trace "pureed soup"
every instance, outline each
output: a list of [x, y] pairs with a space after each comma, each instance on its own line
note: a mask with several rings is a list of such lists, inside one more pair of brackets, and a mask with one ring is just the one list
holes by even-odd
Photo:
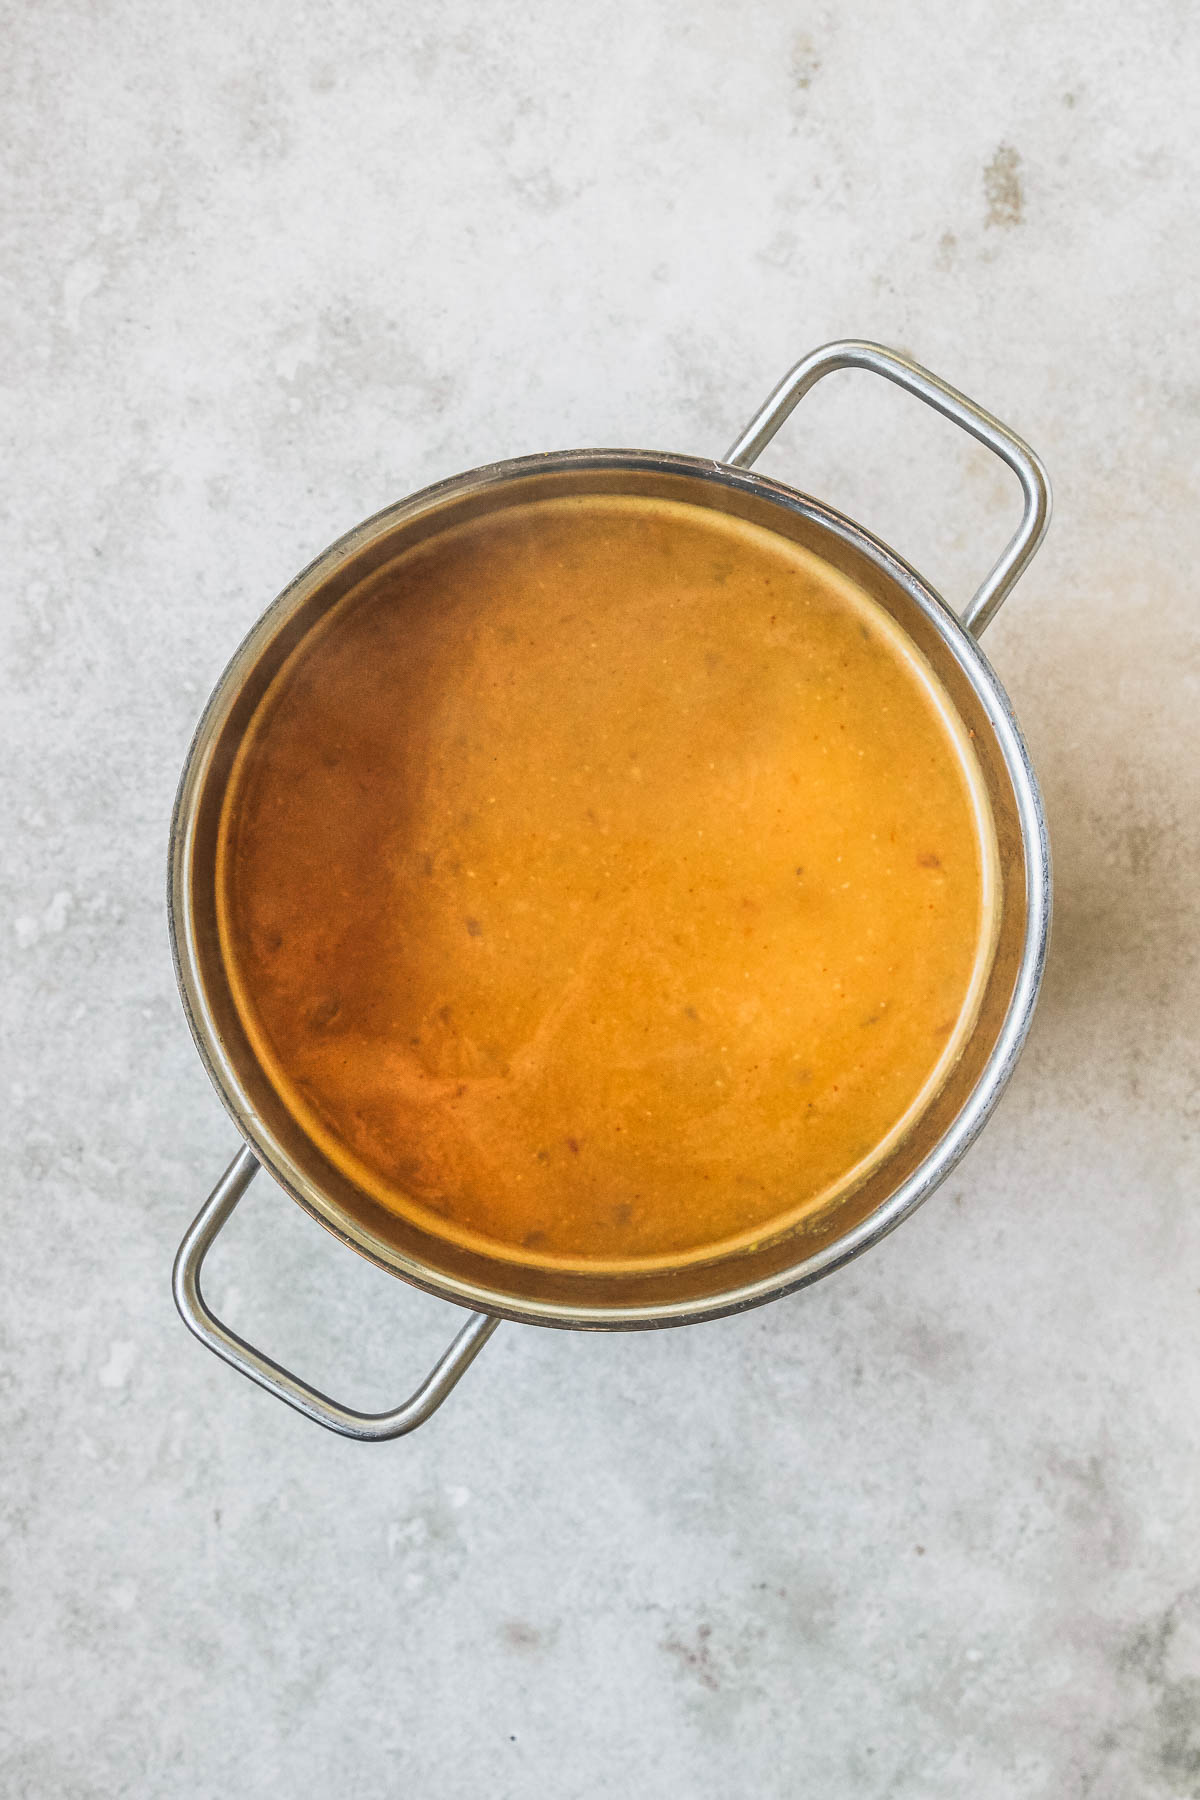
[[218, 846], [219, 925], [237, 1007], [256, 1054], [297, 1122], [363, 1191], [430, 1230], [497, 1257], [592, 1270], [671, 1265], [758, 1241], [822, 1211], [857, 1186], [919, 1118], [961, 1052], [990, 966], [996, 928], [997, 846], [972, 746], [932, 670], [877, 602], [819, 558], [768, 530], [688, 503], [603, 495], [533, 502], [458, 525], [406, 552], [335, 605], [290, 656], [261, 702], [228, 786]]

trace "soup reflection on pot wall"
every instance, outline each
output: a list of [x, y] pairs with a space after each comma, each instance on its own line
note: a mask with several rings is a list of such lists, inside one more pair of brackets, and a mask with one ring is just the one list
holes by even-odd
[[[1039, 989], [1050, 921], [1050, 862], [1040, 792], [1009, 703], [977, 639], [1035, 552], [1050, 517], [1048, 481], [1029, 447], [969, 400], [896, 352], [850, 340], [821, 348], [792, 369], [722, 462], [644, 451], [575, 451], [518, 458], [449, 479], [385, 510], [326, 550], [270, 607], [234, 656], [206, 708], [185, 763], [171, 832], [169, 914], [180, 991], [198, 1050], [245, 1142], [186, 1234], [175, 1265], [175, 1297], [187, 1325], [218, 1355], [319, 1424], [360, 1440], [400, 1436], [430, 1416], [503, 1318], [585, 1330], [696, 1323], [777, 1298], [828, 1273], [881, 1238], [935, 1188], [985, 1124], [1021, 1050]], [[813, 383], [845, 367], [882, 374], [967, 430], [1014, 469], [1025, 501], [1013, 540], [960, 614], [864, 527], [749, 466]], [[381, 1266], [469, 1311], [456, 1338], [412, 1396], [391, 1412], [367, 1416], [321, 1394], [228, 1330], [200, 1293], [202, 1260], [260, 1165], [331, 1232]]]

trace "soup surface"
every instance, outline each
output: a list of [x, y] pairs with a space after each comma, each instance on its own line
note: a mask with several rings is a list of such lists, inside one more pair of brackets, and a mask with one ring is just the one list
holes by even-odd
[[829, 1204], [861, 1181], [932, 1100], [968, 1032], [992, 955], [996, 851], [975, 757], [933, 672], [876, 602], [814, 555], [759, 527], [686, 503], [606, 496], [539, 501], [471, 521], [405, 553], [339, 603], [292, 654], [261, 704], [228, 786], [219, 849], [220, 934], [240, 1013], [257, 1053], [293, 1115], [362, 1189], [444, 1236], [520, 1261], [600, 1268], [675, 1262], [771, 1234]]

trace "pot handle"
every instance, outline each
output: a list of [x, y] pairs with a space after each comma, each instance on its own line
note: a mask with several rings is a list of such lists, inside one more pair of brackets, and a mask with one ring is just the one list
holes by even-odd
[[297, 1378], [237, 1336], [210, 1311], [200, 1289], [200, 1273], [205, 1257], [261, 1165], [250, 1148], [243, 1148], [225, 1171], [183, 1239], [173, 1269], [173, 1294], [184, 1323], [209, 1349], [253, 1381], [318, 1424], [345, 1437], [374, 1442], [399, 1437], [423, 1424], [446, 1398], [501, 1321], [486, 1313], [473, 1313], [448, 1348], [410, 1398], [394, 1410], [379, 1414], [366, 1414], [344, 1407]]
[[872, 371], [910, 392], [984, 443], [1016, 473], [1024, 494], [1022, 520], [1000, 558], [962, 612], [962, 624], [978, 636], [988, 624], [1033, 557], [1048, 527], [1051, 511], [1051, 492], [1046, 472], [1033, 450], [999, 421], [961, 393], [903, 355], [871, 342], [846, 339], [820, 347], [796, 365], [783, 379], [723, 459], [730, 466], [749, 468], [807, 392], [824, 376], [838, 369], [857, 368]]

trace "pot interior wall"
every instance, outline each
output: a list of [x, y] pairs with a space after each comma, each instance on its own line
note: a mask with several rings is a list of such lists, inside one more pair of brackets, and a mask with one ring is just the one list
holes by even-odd
[[[738, 1307], [803, 1278], [803, 1268], [877, 1213], [930, 1157], [977, 1087], [1010, 1010], [1027, 948], [1027, 867], [1021, 817], [1012, 771], [981, 690], [978, 659], [944, 626], [945, 612], [921, 582], [855, 526], [791, 491], [723, 467], [634, 453], [598, 452], [530, 460], [447, 483], [368, 522], [324, 555], [281, 596], [235, 656], [199, 729], [181, 788], [172, 881], [172, 920], [181, 984], [193, 1031], [218, 1090], [262, 1160], [294, 1197], [347, 1243], [419, 1285], [474, 1306], [548, 1323], [603, 1326], [666, 1322]], [[725, 511], [791, 538], [857, 582], [899, 622], [933, 667], [970, 732], [991, 801], [1000, 853], [1000, 910], [996, 951], [974, 1031], [940, 1092], [914, 1128], [859, 1187], [800, 1224], [738, 1253], [644, 1273], [581, 1273], [521, 1265], [476, 1253], [432, 1234], [371, 1200], [312, 1144], [265, 1079], [243, 1030], [226, 978], [217, 931], [216, 844], [222, 805], [235, 754], [259, 700], [287, 656], [331, 606], [402, 551], [431, 534], [492, 509], [565, 494], [621, 493], [683, 501]]]

